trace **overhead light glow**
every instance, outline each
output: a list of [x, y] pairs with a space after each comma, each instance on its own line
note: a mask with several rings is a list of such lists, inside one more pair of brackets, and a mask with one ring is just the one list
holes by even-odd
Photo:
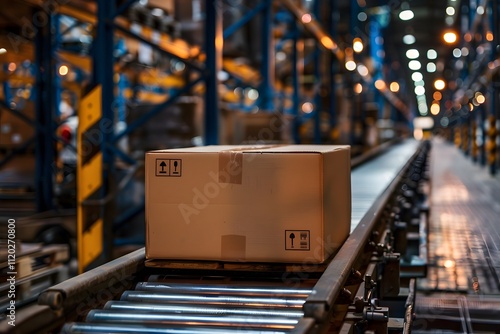
[[418, 50], [414, 49], [410, 49], [406, 51], [406, 54], [407, 58], [411, 59], [415, 59], [419, 57], [419, 53]]
[[409, 34], [403, 36], [403, 43], [407, 45], [410, 45], [415, 43], [416, 41], [415, 37], [413, 35]]
[[391, 82], [390, 86], [389, 87], [390, 91], [395, 93], [399, 91], [400, 87], [398, 83], [399, 82]]
[[352, 60], [350, 60], [345, 63], [345, 65], [346, 69], [350, 71], [354, 71], [356, 68], [356, 63]]
[[485, 101], [485, 96], [481, 94], [483, 93], [478, 92], [475, 97], [476, 101], [480, 104], [483, 104]]
[[384, 81], [380, 79], [379, 79], [377, 80], [376, 80], [374, 84], [377, 89], [382, 90], [386, 88], [386, 85]]
[[426, 104], [425, 103], [421, 103], [419, 104], [418, 105], [419, 113], [422, 115], [427, 115], [428, 111], [428, 108]]
[[454, 7], [450, 6], [446, 8], [446, 14], [450, 16], [452, 16], [455, 14], [455, 10]]
[[363, 89], [363, 87], [361, 83], [356, 83], [354, 86], [354, 91], [357, 95], [358, 94], [362, 93]]
[[306, 13], [302, 15], [301, 20], [302, 22], [306, 24], [311, 22], [312, 20], [312, 18], [310, 14], [308, 13]]
[[460, 58], [462, 54], [461, 50], [459, 48], [455, 48], [453, 51], [453, 56], [456, 58]]
[[425, 94], [425, 90], [424, 86], [416, 86], [414, 90], [415, 94], [418, 95], [423, 95]]
[[483, 6], [478, 6], [476, 10], [477, 14], [479, 15], [483, 15], [485, 12], [485, 10]]
[[358, 53], [362, 52], [363, 48], [364, 48], [363, 43], [361, 39], [362, 38], [356, 37], [353, 41], [353, 50], [357, 53]]
[[438, 115], [440, 111], [440, 105], [437, 103], [433, 103], [431, 106], [430, 110], [432, 115]]
[[442, 90], [444, 89], [446, 85], [444, 80], [440, 79], [436, 79], [434, 83], [434, 87], [438, 90]]
[[432, 49], [429, 49], [427, 52], [427, 58], [431, 60], [435, 59], [437, 58], [437, 54], [436, 50]]
[[415, 71], [420, 69], [421, 67], [421, 63], [419, 61], [415, 60], [411, 60], [408, 65], [410, 69]]
[[447, 31], [443, 36], [444, 41], [449, 44], [455, 43], [457, 40], [457, 36], [455, 32]]
[[332, 39], [327, 36], [323, 36], [320, 41], [325, 48], [330, 49], [334, 49], [336, 46]]
[[422, 73], [418, 72], [414, 72], [411, 77], [414, 82], [415, 80], [415, 82], [423, 80], [423, 76]]
[[7, 51], [5, 48], [0, 48], [0, 54], [5, 54]]
[[62, 65], [59, 67], [59, 71], [58, 71], [61, 76], [64, 76], [68, 74], [69, 70], [68, 66], [64, 65]]
[[363, 22], [367, 20], [367, 14], [364, 12], [360, 12], [357, 17], [359, 21]]
[[314, 107], [312, 103], [310, 102], [307, 102], [303, 103], [302, 107], [302, 111], [307, 114], [311, 113], [314, 109]]
[[432, 73], [436, 72], [436, 64], [431, 62], [430, 61], [427, 65], [427, 72]]
[[414, 14], [412, 10], [408, 9], [400, 12], [399, 17], [400, 19], [404, 21], [411, 20], [414, 16]]
[[365, 75], [366, 77], [369, 73], [369, 70], [368, 69], [365, 65], [361, 64], [360, 63], [357, 67], [357, 70], [360, 75], [364, 77]]

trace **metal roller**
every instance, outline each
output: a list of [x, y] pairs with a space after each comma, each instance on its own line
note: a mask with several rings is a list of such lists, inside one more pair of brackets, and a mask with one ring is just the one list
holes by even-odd
[[240, 307], [221, 307], [201, 305], [169, 304], [158, 304], [136, 303], [132, 303], [120, 301], [108, 301], [103, 309], [133, 313], [143, 312], [147, 313], [178, 314], [197, 314], [223, 316], [229, 315], [238, 316], [247, 316], [256, 317], [265, 316], [276, 317], [299, 318], [303, 317], [303, 312], [298, 310], [280, 309], [275, 308], [271, 309], [246, 308]]
[[243, 328], [247, 328], [292, 329], [298, 323], [298, 319], [294, 319], [282, 317], [271, 317], [267, 316], [255, 317], [231, 316], [211, 316], [178, 314], [161, 314], [133, 313], [124, 313], [119, 311], [107, 310], [92, 310], [87, 314], [86, 322], [99, 323], [130, 324], [141, 325], [184, 325], [188, 323], [193, 326], [215, 326]]
[[214, 294], [218, 295], [222, 294], [226, 295], [253, 296], [265, 296], [292, 297], [296, 298], [301, 297], [307, 298], [312, 290], [308, 289], [279, 288], [275, 287], [260, 287], [256, 286], [252, 287], [244, 287], [221, 285], [197, 285], [178, 283], [146, 282], [139, 282], [136, 286], [135, 290], [160, 292], [165, 293], [172, 293], [209, 294]]
[[243, 306], [250, 307], [273, 308], [280, 307], [301, 308], [304, 303], [304, 299], [292, 298], [285, 298], [271, 297], [267, 298], [261, 297], [249, 297], [227, 296], [222, 295], [214, 296], [206, 296], [182, 294], [171, 294], [155, 293], [140, 291], [129, 291], [124, 292], [121, 297], [122, 301], [136, 302], [141, 303], [173, 303], [192, 304], [215, 305], [220, 305]]
[[136, 325], [104, 324], [82, 323], [67, 323], [62, 329], [61, 334], [105, 333], [112, 334], [134, 333], [135, 334], [224, 334], [228, 333], [249, 334], [257, 334], [261, 333], [270, 334], [285, 334], [285, 331], [278, 331], [261, 329], [257, 330], [248, 330], [229, 328], [209, 328], [184, 326], [180, 327], [168, 327], [156, 326], [156, 327]]

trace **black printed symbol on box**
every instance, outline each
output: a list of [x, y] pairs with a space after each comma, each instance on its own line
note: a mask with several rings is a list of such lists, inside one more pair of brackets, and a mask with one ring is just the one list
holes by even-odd
[[155, 175], [157, 176], [180, 177], [182, 176], [182, 159], [156, 159], [156, 166]]
[[170, 162], [170, 176], [180, 177], [182, 174], [182, 160], [180, 159], [171, 159]]
[[156, 159], [156, 176], [170, 176], [170, 163], [168, 159]]
[[306, 251], [310, 250], [310, 230], [285, 230], [285, 250], [301, 250]]

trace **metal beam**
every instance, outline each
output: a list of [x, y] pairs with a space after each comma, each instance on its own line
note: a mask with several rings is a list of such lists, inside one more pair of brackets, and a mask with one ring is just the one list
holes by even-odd
[[[36, 31], [35, 42], [35, 61], [37, 65], [36, 81], [37, 95], [36, 101], [35, 134], [36, 138], [35, 143], [36, 168], [35, 166], [35, 193], [36, 207], [38, 212], [47, 211], [53, 209], [53, 186], [52, 167], [55, 160], [55, 146], [52, 140], [52, 135], [55, 130], [55, 125], [53, 119], [55, 113], [54, 98], [53, 94], [54, 90], [53, 83], [54, 75], [53, 56], [54, 52], [53, 47], [53, 42], [51, 37], [52, 19], [52, 15], [47, 15], [47, 24]], [[29, 123], [29, 118], [20, 117]]]
[[220, 0], [206, 0], [205, 44], [206, 62], [206, 74], [205, 105], [205, 118], [204, 137], [206, 145], [218, 144], [219, 140], [219, 108], [218, 85], [219, 81], [217, 75], [222, 66], [222, 50], [223, 44], [222, 21], [222, 11], [221, 13], [222, 3]]

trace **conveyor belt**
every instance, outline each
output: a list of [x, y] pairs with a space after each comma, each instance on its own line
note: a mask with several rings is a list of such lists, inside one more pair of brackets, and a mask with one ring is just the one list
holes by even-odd
[[[56, 309], [71, 309], [81, 316], [87, 306], [94, 309], [87, 313], [82, 322], [65, 324], [63, 333], [262, 333], [307, 333], [319, 321], [324, 321], [349, 276], [365, 244], [373, 233], [373, 220], [378, 219], [382, 210], [408, 163], [420, 146], [416, 141], [404, 141], [352, 170], [352, 221], [351, 236], [326, 268], [319, 266], [312, 266], [306, 270], [294, 271], [289, 268], [266, 272], [238, 270], [233, 271], [201, 270], [158, 269], [152, 274], [143, 274], [144, 250], [140, 250], [123, 259], [119, 259], [46, 291], [40, 298], [40, 302]], [[114, 294], [114, 300], [105, 300], [89, 303], [89, 298], [77, 296], [86, 293], [88, 289], [96, 289], [97, 283], [104, 287], [104, 295]], [[133, 277], [146, 280], [133, 285], [122, 283], [123, 292], [115, 295], [116, 282], [106, 284], [106, 274], [114, 281], [118, 275], [123, 279], [137, 270]], [[108, 273], [119, 270], [119, 275]]]

